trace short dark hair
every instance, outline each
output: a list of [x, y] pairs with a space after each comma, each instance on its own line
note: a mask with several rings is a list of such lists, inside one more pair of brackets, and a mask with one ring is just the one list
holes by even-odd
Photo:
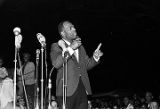
[[64, 22], [71, 22], [68, 20], [67, 20], [60, 22], [58, 25], [58, 30], [59, 34], [61, 34], [63, 27]]
[[61, 34], [63, 27], [63, 23], [66, 21], [63, 21], [59, 23], [58, 26], [58, 30], [59, 34]]

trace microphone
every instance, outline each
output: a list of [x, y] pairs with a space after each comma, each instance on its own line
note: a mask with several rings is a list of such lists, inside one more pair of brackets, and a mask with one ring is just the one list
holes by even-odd
[[37, 33], [37, 39], [38, 39], [42, 46], [42, 47], [46, 46], [46, 42], [45, 44], [46, 40], [45, 38], [41, 33]]
[[40, 50], [38, 48], [36, 51], [36, 59], [39, 59]]
[[19, 27], [15, 27], [13, 30], [15, 36], [19, 35], [21, 33], [21, 29]]
[[22, 35], [18, 34], [20, 35], [15, 36], [15, 44], [16, 48], [20, 48], [21, 46], [22, 39]]
[[70, 55], [68, 51], [66, 51], [63, 53], [63, 57], [66, 59], [68, 59]]
[[67, 48], [64, 41], [62, 40], [60, 40], [59, 39], [58, 44], [62, 49], [64, 52]]
[[20, 48], [21, 46], [22, 39], [22, 35], [20, 34], [21, 30], [19, 27], [15, 27], [13, 30], [15, 37], [15, 44], [16, 48]]
[[58, 45], [62, 48], [63, 52], [62, 50], [62, 55], [64, 58], [65, 53], [67, 50], [67, 48], [64, 41], [63, 40], [59, 40], [58, 43]]

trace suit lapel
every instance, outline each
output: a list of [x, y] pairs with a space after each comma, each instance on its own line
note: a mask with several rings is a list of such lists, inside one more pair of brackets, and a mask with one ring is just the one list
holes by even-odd
[[79, 61], [78, 61], [76, 56], [75, 55], [75, 54], [72, 55], [73, 59], [76, 64], [79, 64], [80, 60], [80, 49], [78, 49], [78, 55]]
[[79, 56], [78, 54], [79, 60], [79, 65], [81, 63], [82, 55], [82, 49], [81, 51], [82, 46], [80, 46], [79, 49]]

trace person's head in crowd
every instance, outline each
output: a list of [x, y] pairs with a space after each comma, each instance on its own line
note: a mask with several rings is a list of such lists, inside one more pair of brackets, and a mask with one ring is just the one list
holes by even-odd
[[141, 109], [147, 109], [146, 105], [144, 104], [142, 104], [140, 108]]
[[88, 109], [92, 109], [92, 103], [89, 99], [88, 102]]
[[133, 103], [135, 107], [138, 107], [140, 104], [140, 99], [138, 95], [136, 94], [134, 94], [132, 100], [133, 98]]
[[143, 105], [145, 102], [145, 98], [143, 96], [141, 99], [140, 97], [140, 101]]
[[5, 78], [7, 75], [8, 77], [8, 73], [5, 68], [2, 68], [3, 64], [3, 60], [0, 56], [0, 78], [1, 80]]
[[31, 56], [28, 52], [24, 52], [26, 53], [23, 53], [23, 58], [25, 64], [27, 62], [30, 61], [30, 56]]
[[127, 106], [129, 103], [130, 102], [129, 97], [124, 97], [123, 100], [124, 105]]
[[152, 93], [148, 91], [147, 91], [145, 95], [146, 102], [148, 103], [152, 101], [153, 97]]
[[56, 101], [52, 101], [51, 104], [53, 109], [58, 109], [58, 105]]
[[133, 98], [133, 99], [137, 99], [138, 98], [136, 93], [135, 95], [134, 93]]
[[0, 80], [1, 80], [8, 76], [8, 74], [5, 70], [5, 72], [0, 69]]

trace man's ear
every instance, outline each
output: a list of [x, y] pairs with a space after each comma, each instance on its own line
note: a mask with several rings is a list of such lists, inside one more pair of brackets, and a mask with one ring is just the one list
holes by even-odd
[[64, 31], [61, 31], [61, 35], [64, 36], [65, 35]]

